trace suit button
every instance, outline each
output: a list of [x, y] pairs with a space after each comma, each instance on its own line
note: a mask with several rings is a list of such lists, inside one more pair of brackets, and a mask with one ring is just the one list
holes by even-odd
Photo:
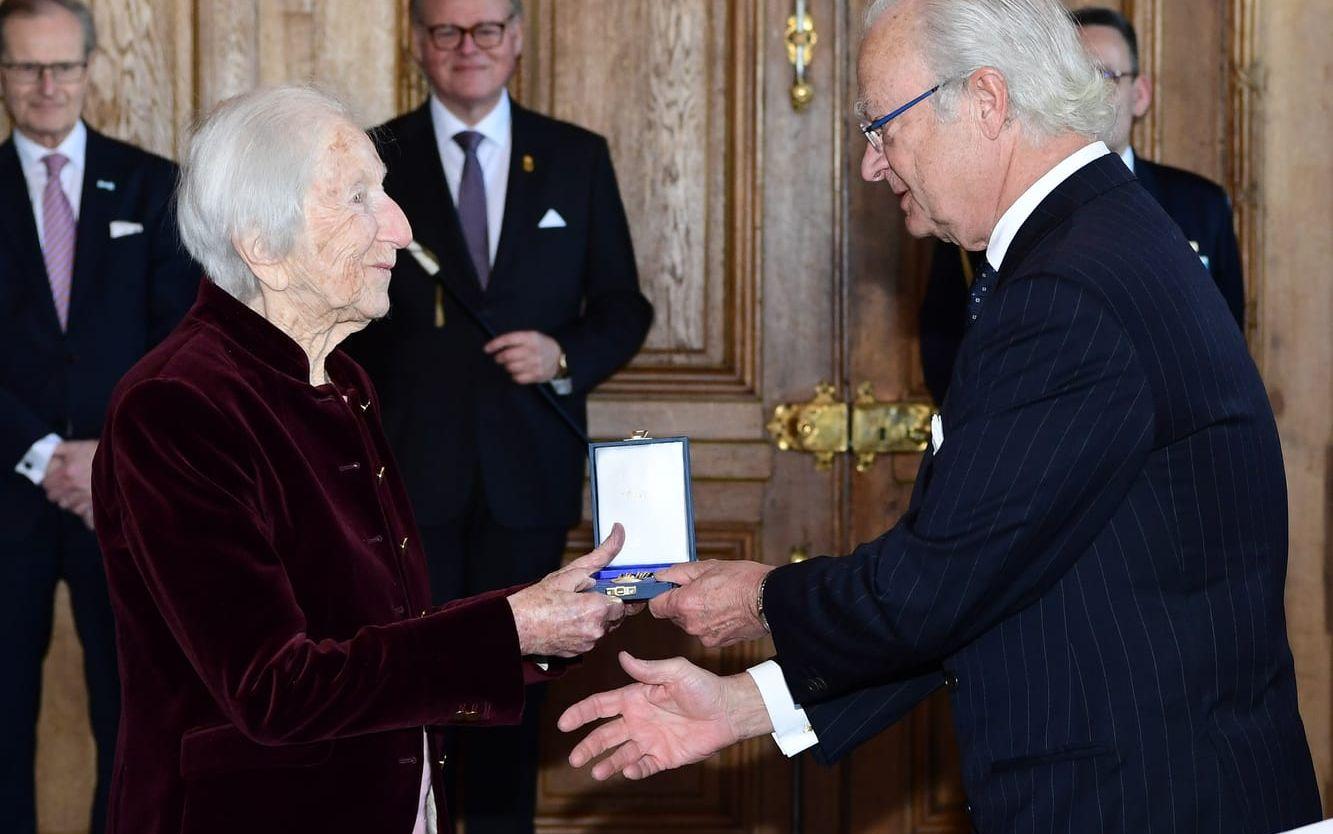
[[814, 677], [807, 683], [812, 692], [821, 692], [828, 688], [825, 680], [820, 677]]
[[947, 689], [951, 690], [955, 690], [958, 688], [959, 682], [958, 676], [953, 672], [946, 672], [944, 679], [944, 684]]
[[405, 614], [406, 610], [404, 606], [398, 605], [400, 606], [393, 606], [392, 611], [397, 616], [401, 617]]
[[447, 755], [442, 755], [437, 761], [437, 765], [442, 768], [446, 766], [447, 759]]

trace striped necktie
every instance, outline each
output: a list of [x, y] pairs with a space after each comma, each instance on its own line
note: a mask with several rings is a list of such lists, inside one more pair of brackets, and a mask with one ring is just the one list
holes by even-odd
[[61, 185], [60, 173], [70, 159], [56, 152], [42, 158], [47, 170], [47, 177], [42, 202], [43, 231], [44, 235], [43, 256], [55, 306], [62, 331], [67, 328], [76, 237], [76, 222], [71, 205]]

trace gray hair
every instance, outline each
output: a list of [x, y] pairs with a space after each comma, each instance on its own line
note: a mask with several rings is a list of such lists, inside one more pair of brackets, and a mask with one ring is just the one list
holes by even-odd
[[215, 284], [243, 302], [259, 294], [258, 280], [237, 251], [236, 242], [253, 238], [261, 243], [266, 254], [279, 259], [291, 253], [304, 226], [304, 203], [323, 144], [338, 122], [355, 123], [349, 107], [336, 97], [311, 87], [284, 85], [261, 88], [223, 101], [195, 128], [181, 167], [181, 180], [178, 195], [178, 221], [183, 245]]
[[0, 51], [7, 51], [7, 44], [3, 42], [3, 32], [5, 24], [11, 16], [36, 16], [57, 9], [62, 9], [73, 15], [79, 22], [83, 32], [84, 58], [88, 58], [96, 48], [97, 42], [94, 18], [88, 6], [79, 0], [4, 0], [0, 5]]
[[[919, 17], [922, 59], [942, 85], [933, 103], [941, 120], [953, 119], [966, 87], [966, 80], [977, 68], [992, 67], [1005, 78], [1014, 118], [1032, 138], [1038, 140], [1068, 132], [1094, 137], [1102, 135], [1115, 118], [1109, 86], [1079, 41], [1077, 30], [1066, 11], [1057, 0], [922, 0]], [[901, 0], [875, 0], [866, 12], [867, 31], [882, 14]]]
[[[409, 13], [412, 23], [423, 26], [425, 25], [424, 11], [424, 0], [410, 0], [409, 9]], [[522, 0], [510, 0], [510, 15], [515, 18], [523, 16], [523, 4]]]

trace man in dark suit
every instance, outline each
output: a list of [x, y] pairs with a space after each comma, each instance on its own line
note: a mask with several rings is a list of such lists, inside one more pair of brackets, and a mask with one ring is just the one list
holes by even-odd
[[1320, 819], [1319, 796], [1300, 714], [1283, 605], [1287, 542], [1284, 473], [1276, 428], [1262, 382], [1222, 299], [1181, 231], [1097, 136], [1111, 116], [1105, 89], [1057, 0], [962, 0], [933, 4], [876, 2], [858, 65], [868, 141], [861, 174], [898, 194], [912, 235], [931, 234], [986, 253], [971, 294], [954, 380], [905, 514], [891, 530], [847, 556], [778, 567], [742, 562], [702, 562], [659, 574], [682, 585], [649, 605], [711, 646], [772, 634], [778, 657], [744, 674], [720, 679], [683, 661], [621, 661], [640, 683], [581, 702], [559, 720], [567, 731], [596, 717], [620, 717], [590, 734], [570, 756], [575, 766], [614, 748], [592, 773], [637, 778], [704, 757], [730, 742], [772, 731], [788, 755], [814, 745], [821, 760], [838, 760], [940, 687], [951, 697], [972, 824], [981, 832], [1197, 831], [1270, 833]]
[[[1231, 204], [1226, 192], [1218, 185], [1194, 173], [1137, 157], [1130, 143], [1132, 124], [1147, 113], [1152, 99], [1152, 79], [1141, 71], [1137, 35], [1132, 25], [1121, 13], [1107, 8], [1089, 7], [1071, 11], [1084, 45], [1112, 87], [1117, 116], [1103, 138], [1178, 226], [1213, 278], [1238, 326], [1244, 331], [1244, 289], [1239, 248], [1233, 228]], [[941, 242], [937, 244], [920, 315], [920, 344], [925, 382], [936, 402], [943, 403], [961, 338], [968, 290], [980, 261], [978, 255]]]
[[[586, 449], [566, 421], [585, 426], [585, 396], [636, 353], [651, 323], [652, 308], [639, 291], [631, 239], [605, 139], [580, 128], [536, 114], [511, 102], [505, 89], [522, 50], [522, 9], [512, 0], [431, 0], [412, 3], [413, 55], [431, 84], [430, 101], [375, 131], [388, 171], [386, 190], [404, 208], [419, 242], [438, 257], [443, 270], [432, 278], [412, 258], [400, 257], [391, 286], [392, 312], [352, 342], [351, 351], [368, 368], [384, 402], [386, 430], [402, 468], [427, 550], [433, 596], [440, 602], [536, 579], [559, 565], [568, 531], [580, 518]], [[537, 764], [537, 699], [531, 698], [521, 727], [461, 735], [461, 806], [470, 833], [532, 831]], [[536, 386], [546, 386], [566, 418], [540, 396]], [[499, 335], [492, 340], [471, 317], [475, 312]]]
[[0, 305], [6, 325], [0, 332], [0, 453], [8, 474], [0, 478], [0, 605], [6, 634], [0, 642], [0, 815], [8, 831], [35, 832], [33, 766], [43, 658], [49, 645], [56, 582], [66, 581], [81, 642], [98, 763], [92, 830], [102, 831], [120, 703], [112, 619], [97, 541], [91, 532], [91, 465], [110, 391], [122, 374], [172, 328], [192, 302], [199, 271], [181, 251], [169, 205], [177, 171], [171, 162], [88, 130], [80, 116], [87, 86], [87, 63], [96, 41], [89, 9], [74, 0], [6, 0], [0, 7], [0, 87], [14, 132], [0, 148]]

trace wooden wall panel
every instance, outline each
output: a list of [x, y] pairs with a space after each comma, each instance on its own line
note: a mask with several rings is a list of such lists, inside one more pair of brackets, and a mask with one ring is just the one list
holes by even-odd
[[535, 0], [531, 3], [522, 88], [527, 105], [604, 134], [611, 146], [633, 234], [643, 289], [655, 306], [656, 319], [645, 346], [630, 369], [602, 389], [607, 392], [644, 394], [737, 393], [753, 391], [757, 345], [754, 325], [759, 273], [754, 254], [755, 158], [755, 2], [624, 0]]

